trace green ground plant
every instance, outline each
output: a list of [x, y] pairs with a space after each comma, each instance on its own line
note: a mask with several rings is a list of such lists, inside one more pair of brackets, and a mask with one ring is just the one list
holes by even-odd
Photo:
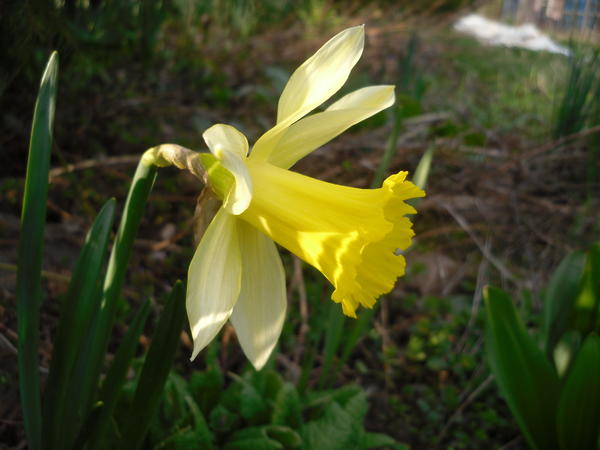
[[499, 387], [530, 446], [535, 449], [597, 449], [600, 437], [600, 322], [600, 245], [594, 245], [587, 253], [575, 252], [566, 257], [554, 273], [544, 297], [544, 319], [542, 332], [538, 337], [545, 349], [540, 349], [535, 337], [529, 335], [509, 295], [496, 288], [488, 287], [485, 293], [487, 312], [487, 329], [486, 334], [487, 356]]
[[[156, 170], [141, 166], [135, 176], [107, 267], [106, 255], [115, 209], [115, 200], [109, 200], [97, 216], [77, 260], [61, 310], [43, 402], [41, 398], [38, 363], [41, 292], [41, 273], [48, 178], [58, 71], [58, 55], [53, 52], [43, 75], [33, 120], [23, 206], [17, 275], [17, 306], [18, 310], [20, 387], [22, 409], [29, 449], [66, 449], [94, 445], [110, 418], [149, 311], [148, 301], [139, 309], [106, 375], [102, 389], [99, 389], [99, 381], [131, 250], [144, 205], [155, 178]], [[122, 437], [125, 448], [138, 448], [146, 432], [156, 401], [163, 386], [176, 350], [185, 310], [182, 284], [177, 282], [155, 330], [155, 338], [146, 358], [135, 392], [134, 401], [140, 412]]]
[[[209, 364], [207, 370], [193, 372], [187, 381], [173, 371], [169, 376], [159, 406], [153, 419], [145, 446], [157, 449], [218, 448], [234, 450], [253, 449], [332, 449], [405, 448], [385, 434], [367, 432], [363, 425], [369, 406], [366, 393], [359, 387], [350, 385], [330, 390], [313, 390], [302, 395], [293, 384], [284, 381], [277, 372], [267, 369], [258, 372], [250, 371], [241, 376], [230, 373], [226, 376], [215, 362]], [[134, 414], [133, 393], [136, 381], [134, 380], [125, 385], [115, 417], [116, 421], [111, 434], [106, 437], [105, 445], [110, 446], [112, 441], [127, 427], [127, 418]]]

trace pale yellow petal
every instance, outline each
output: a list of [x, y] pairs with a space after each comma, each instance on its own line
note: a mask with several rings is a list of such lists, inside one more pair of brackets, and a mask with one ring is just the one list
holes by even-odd
[[333, 104], [325, 111], [302, 119], [292, 125], [283, 133], [274, 151], [270, 154], [268, 161], [277, 166], [288, 169], [300, 159], [331, 140], [349, 128], [388, 107], [394, 103], [394, 86], [371, 86], [352, 92]]
[[291, 76], [282, 93], [278, 104], [277, 125], [266, 133], [257, 141], [252, 150], [252, 159], [266, 160], [283, 131], [290, 125], [326, 101], [344, 85], [352, 69], [361, 56], [364, 45], [364, 25], [355, 27], [349, 28], [339, 33], [322, 46], [316, 53], [302, 64]]
[[282, 263], [276, 247], [272, 240], [245, 222], [240, 220], [238, 226], [243, 269], [241, 291], [231, 317], [231, 321], [236, 331], [238, 339], [245, 354], [257, 370], [261, 369], [267, 361], [276, 344], [282, 330], [287, 305], [285, 283], [285, 275]]
[[231, 125], [223, 124], [216, 124], [207, 129], [203, 134], [204, 139], [211, 152], [217, 156], [221, 149], [236, 153], [241, 159], [247, 156], [249, 145], [246, 137], [241, 132]]
[[219, 159], [221, 163], [234, 177], [234, 183], [233, 185], [223, 200], [223, 207], [231, 214], [238, 215], [245, 211], [251, 202], [252, 194], [252, 181], [244, 163], [248, 150], [248, 142], [245, 136], [235, 128], [231, 126], [223, 124], [216, 124], [203, 133], [203, 137], [212, 154]]
[[227, 213], [224, 209], [220, 209], [208, 228], [196, 250], [189, 268], [186, 301], [186, 307], [194, 345], [191, 360], [213, 339], [230, 316], [240, 293], [242, 265], [237, 228], [238, 219]]

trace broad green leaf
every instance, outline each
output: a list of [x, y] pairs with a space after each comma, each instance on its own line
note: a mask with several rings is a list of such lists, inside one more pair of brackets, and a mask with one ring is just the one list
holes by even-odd
[[184, 428], [185, 429], [178, 430], [173, 434], [155, 446], [154, 445], [154, 450], [165, 450], [169, 449], [184, 450], [197, 450], [195, 449], [210, 450], [212, 447], [207, 446], [201, 435], [195, 431]]
[[362, 429], [362, 423], [356, 423], [350, 415], [337, 403], [333, 402], [328, 405], [325, 410], [323, 416], [307, 423], [302, 428], [301, 433], [303, 444], [303, 449], [308, 450], [317, 449], [340, 450], [347, 450], [358, 449], [360, 442], [360, 436]]
[[263, 370], [259, 372], [252, 372], [252, 375], [255, 377], [260, 374], [262, 381], [260, 388], [261, 394], [266, 401], [270, 403], [274, 402], [279, 392], [283, 386], [284, 382], [280, 374], [274, 370]]
[[72, 377], [74, 364], [88, 331], [92, 318], [98, 307], [96, 292], [107, 250], [110, 233], [114, 218], [115, 202], [112, 198], [105, 205], [99, 213], [89, 232], [74, 268], [68, 290], [62, 306], [58, 328], [54, 341], [52, 358], [48, 380], [46, 385], [44, 401], [44, 444], [46, 448], [65, 449], [64, 427], [69, 426], [64, 420], [64, 411], [71, 406], [67, 396], [69, 386], [73, 381]]
[[262, 437], [253, 438], [241, 439], [233, 440], [227, 443], [223, 448], [223, 450], [283, 450], [284, 448], [279, 442], [268, 438]]
[[497, 383], [517, 422], [531, 447], [540, 450], [558, 449], [555, 427], [555, 417], [558, 400], [559, 380], [552, 366], [527, 332], [517, 313], [510, 296], [501, 290], [493, 287], [486, 287], [484, 291], [486, 306], [486, 342], [488, 359]]
[[[181, 420], [187, 415], [187, 411], [190, 413], [196, 444], [195, 448], [201, 448], [204, 450], [211, 450], [213, 447], [213, 442], [214, 438], [209, 428], [204, 415], [198, 405], [194, 400], [188, 389], [188, 383], [181, 377], [172, 372], [169, 376], [169, 380], [174, 388], [186, 409], [185, 414], [182, 407], [177, 413]], [[175, 397], [165, 391], [164, 397], [168, 396]]]
[[290, 383], [285, 383], [279, 391], [275, 400], [273, 407], [271, 423], [277, 425], [287, 425], [297, 430], [302, 424], [302, 420], [300, 399], [296, 388]]
[[209, 419], [210, 428], [216, 433], [227, 434], [238, 428], [241, 420], [239, 414], [235, 413], [231, 411], [221, 404], [219, 404], [211, 411]]
[[355, 422], [362, 424], [366, 415], [368, 411], [369, 407], [367, 396], [363, 390], [359, 390], [355, 395], [350, 398], [342, 405], [345, 411], [352, 417]]
[[123, 431], [123, 437], [119, 448], [123, 450], [135, 450], [141, 447], [151, 421], [159, 404], [164, 385], [172, 365], [179, 340], [185, 313], [185, 291], [182, 284], [179, 280], [174, 286], [167, 304], [162, 313], [155, 332], [138, 381], [131, 410], [132, 413]]
[[103, 448], [103, 443], [102, 439], [105, 434], [105, 431], [115, 407], [133, 357], [150, 310], [150, 302], [146, 301], [139, 309], [120, 345], [105, 379], [99, 396], [99, 400], [103, 405], [102, 411], [99, 413], [94, 422], [90, 424], [88, 429], [83, 431], [88, 435], [86, 439], [79, 439], [84, 442], [89, 442], [89, 450]]
[[48, 188], [48, 179], [53, 130], [58, 71], [58, 54], [54, 51], [49, 59], [42, 77], [34, 112], [31, 132], [24, 193], [23, 198], [18, 256], [18, 265], [16, 290], [18, 325], [18, 353], [19, 385], [25, 432], [30, 450], [41, 449], [42, 424], [38, 354], [39, 338], [39, 310], [42, 296], [41, 281], [44, 229]]
[[334, 390], [327, 390], [307, 392], [304, 401], [304, 406], [308, 408], [313, 408], [328, 404], [332, 402], [336, 402], [341, 405], [345, 405], [349, 400], [357, 395], [361, 390], [361, 388], [355, 385], [346, 385]]
[[193, 398], [205, 415], [208, 415], [213, 408], [218, 404], [225, 383], [223, 375], [219, 367], [215, 366], [209, 368], [202, 372], [193, 372], [188, 383], [188, 388]]
[[569, 330], [564, 333], [558, 343], [555, 345], [553, 353], [553, 361], [557, 371], [559, 378], [562, 378], [564, 374], [568, 371], [569, 367], [573, 361], [574, 357], [578, 352], [582, 341], [582, 337], [580, 332], [576, 330]]
[[586, 335], [596, 329], [600, 306], [600, 244], [596, 244], [591, 246], [590, 250], [588, 251], [584, 271], [581, 289], [577, 298], [575, 308], [574, 327]]
[[291, 428], [284, 426], [269, 425], [264, 428], [267, 435], [270, 439], [280, 442], [285, 449], [293, 449], [298, 448], [302, 445], [302, 440], [299, 434]]
[[247, 376], [243, 377], [240, 377], [234, 374], [230, 374], [235, 381], [240, 385], [241, 389], [239, 393], [237, 404], [234, 406], [230, 404], [225, 406], [232, 407], [251, 425], [257, 425], [268, 420], [268, 406], [263, 396], [252, 382], [257, 380]]
[[597, 448], [598, 440], [600, 436], [600, 336], [591, 333], [584, 342], [575, 360], [562, 389], [559, 404], [556, 424], [558, 432], [558, 437], [562, 450], [591, 450]]
[[259, 443], [260, 446], [265, 445], [265, 448], [290, 449], [299, 448], [302, 442], [300, 436], [295, 431], [290, 428], [285, 426], [268, 425], [266, 426], [246, 427], [232, 434], [225, 448], [237, 449], [239, 447], [244, 449], [249, 442]]
[[544, 308], [543, 326], [545, 337], [546, 354], [551, 355], [555, 346], [558, 342], [563, 334], [567, 331], [572, 314], [572, 310], [579, 292], [586, 258], [583, 252], [576, 251], [570, 254], [563, 259], [553, 274], [545, 295]]
[[391, 437], [385, 434], [381, 433], [377, 433], [365, 432], [362, 439], [362, 447], [367, 449], [374, 448], [380, 448], [382, 447], [387, 448], [395, 445], [396, 441]]

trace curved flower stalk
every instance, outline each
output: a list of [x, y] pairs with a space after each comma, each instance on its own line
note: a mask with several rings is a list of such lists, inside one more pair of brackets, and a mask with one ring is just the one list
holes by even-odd
[[[394, 86], [369, 86], [346, 95], [323, 111], [306, 116], [340, 89], [363, 52], [364, 26], [345, 29], [330, 40], [292, 74], [279, 100], [276, 125], [260, 137], [250, 151], [246, 137], [232, 126], [217, 123], [202, 134], [211, 153], [196, 154], [201, 161], [210, 189], [223, 202], [198, 245], [189, 269], [186, 305], [194, 343], [192, 359], [212, 340], [229, 318], [232, 322], [243, 350], [256, 369], [264, 366], [280, 335], [286, 311], [285, 273], [274, 242], [286, 248], [322, 272], [335, 288], [332, 299], [341, 304], [344, 314], [353, 317], [358, 306], [371, 308], [379, 296], [390, 291], [398, 277], [404, 275], [405, 259], [398, 253], [410, 245], [413, 234], [411, 221], [405, 216], [416, 212], [405, 200], [426, 195], [406, 179], [407, 172], [391, 175], [379, 189], [361, 189], [341, 186], [317, 180], [288, 170], [300, 159], [357, 123], [392, 105], [394, 101]], [[179, 158], [178, 167], [194, 167], [187, 155]], [[160, 165], [168, 164], [155, 153], [148, 156], [150, 162]]]

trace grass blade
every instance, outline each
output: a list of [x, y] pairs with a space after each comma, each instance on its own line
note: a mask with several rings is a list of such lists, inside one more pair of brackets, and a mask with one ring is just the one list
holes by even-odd
[[174, 286], [170, 296], [169, 301], [162, 314], [153, 337], [151, 345], [145, 360], [134, 396], [130, 419], [124, 431], [124, 435], [119, 448], [123, 450], [135, 450], [141, 447], [151, 421], [160, 401], [163, 389], [174, 359], [177, 348], [185, 314], [185, 291], [182, 284], [179, 280]]
[[430, 170], [434, 152], [434, 146], [429, 146], [421, 158], [418, 164], [413, 177], [413, 183], [421, 189], [425, 189], [427, 182]]
[[356, 320], [353, 323], [350, 332], [344, 339], [342, 350], [340, 356], [339, 362], [337, 366], [338, 370], [343, 367], [346, 362], [351, 355], [358, 342], [365, 336], [367, 332], [373, 324], [373, 318], [374, 318], [381, 300], [370, 309], [363, 309]]
[[501, 290], [487, 286], [484, 291], [486, 306], [486, 349], [489, 362], [498, 385], [524, 435], [532, 448], [542, 450], [550, 450], [558, 448], [555, 424], [555, 418], [558, 401], [559, 383], [558, 377], [550, 363], [529, 335], [520, 319], [510, 296]]
[[74, 448], [81, 448], [85, 442], [89, 442], [89, 450], [104, 448], [102, 440], [117, 401], [129, 367], [132, 359], [145, 323], [150, 311], [150, 302], [146, 301], [138, 311], [121, 344], [116, 354], [113, 362], [104, 381], [99, 399], [102, 404], [102, 409], [95, 417], [94, 422], [84, 429], [82, 434]]
[[33, 117], [22, 211], [18, 256], [17, 284], [16, 289], [18, 324], [18, 351], [19, 383], [24, 422], [29, 448], [33, 450], [41, 448], [41, 433], [42, 429], [40, 391], [40, 381], [38, 363], [39, 325], [39, 310], [41, 302], [41, 279], [43, 238], [48, 190], [48, 178], [52, 140], [58, 70], [58, 53], [52, 52], [42, 78]]
[[585, 341], [575, 361], [562, 390], [557, 417], [557, 425], [559, 441], [563, 450], [583, 450], [597, 448], [600, 426], [600, 337], [592, 333]]
[[64, 409], [68, 406], [67, 398], [68, 388], [72, 381], [73, 366], [86, 336], [94, 313], [97, 309], [97, 298], [96, 294], [107, 251], [108, 243], [114, 218], [115, 200], [111, 199], [102, 208], [89, 232], [74, 269], [65, 300], [62, 307], [59, 324], [54, 344], [50, 370], [45, 392], [44, 405], [44, 444], [46, 448], [63, 449], [64, 445], [62, 429], [67, 425], [63, 420]]

